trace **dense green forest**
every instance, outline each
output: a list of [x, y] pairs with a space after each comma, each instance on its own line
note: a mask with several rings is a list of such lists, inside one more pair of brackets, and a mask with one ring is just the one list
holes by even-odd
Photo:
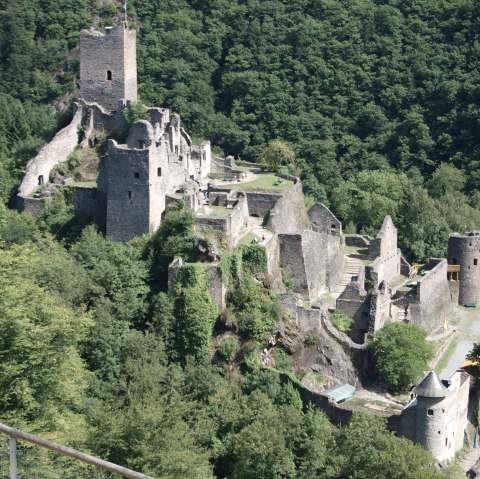
[[[224, 257], [221, 271], [235, 284], [227, 312], [220, 317], [206, 286], [202, 266], [185, 268], [176, 282], [173, 295], [166, 295], [165, 267], [176, 254], [192, 260], [201, 240], [194, 235], [192, 214], [180, 207], [171, 210], [154, 238], [139, 238], [127, 244], [112, 243], [90, 227], [76, 225], [66, 197], [57, 195], [39, 220], [13, 211], [13, 194], [28, 160], [69, 118], [69, 105], [78, 95], [78, 42], [80, 29], [110, 24], [119, 18], [123, 2], [87, 0], [0, 0], [0, 391], [0, 420], [160, 478], [278, 479], [323, 478], [379, 479], [440, 478], [448, 475], [433, 468], [433, 458], [422, 449], [387, 432], [381, 419], [359, 415], [345, 428], [332, 425], [323, 413], [303, 404], [292, 383], [282, 383], [276, 371], [263, 369], [256, 359], [263, 340], [283, 314], [277, 297], [251, 279], [263, 261], [256, 249], [240, 250]], [[311, 199], [326, 202], [343, 221], [346, 230], [373, 233], [389, 213], [399, 228], [401, 247], [411, 260], [444, 255], [449, 231], [480, 227], [480, 2], [476, 0], [146, 0], [129, 2], [129, 19], [138, 31], [138, 72], [142, 102], [175, 110], [193, 135], [211, 139], [218, 152], [257, 162], [269, 140], [284, 139], [296, 153], [288, 169], [302, 177], [305, 192]], [[91, 477], [70, 464], [57, 471], [45, 456], [37, 462], [36, 478]], [[291, 369], [287, 356], [276, 362], [287, 372]]]

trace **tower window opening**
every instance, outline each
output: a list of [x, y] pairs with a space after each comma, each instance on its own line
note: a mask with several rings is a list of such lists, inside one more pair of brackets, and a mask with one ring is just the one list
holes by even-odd
[[473, 263], [476, 267], [478, 264], [478, 259], [474, 259], [473, 262]]
[[134, 172], [134, 178], [138, 179], [140, 177], [139, 172]]
[[107, 73], [107, 81], [112, 81], [112, 71], [108, 70]]
[[161, 167], [158, 167], [157, 170], [157, 176], [160, 177], [161, 177], [162, 174]]
[[140, 149], [144, 149], [145, 147], [145, 141], [141, 140], [138, 141], [139, 147]]
[[429, 416], [433, 416], [434, 414], [434, 413], [433, 409], [428, 409], [427, 413]]
[[43, 175], [39, 175], [38, 178], [38, 185], [40, 186], [44, 185], [44, 177]]
[[132, 199], [132, 192], [130, 191], [128, 191], [128, 198], [131, 199]]

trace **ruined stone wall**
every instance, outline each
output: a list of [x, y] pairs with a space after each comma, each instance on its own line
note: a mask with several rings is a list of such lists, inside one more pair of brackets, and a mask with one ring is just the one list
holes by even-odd
[[306, 212], [304, 199], [301, 182], [297, 181], [291, 188], [283, 192], [282, 196], [275, 203], [270, 212], [267, 220], [266, 227], [272, 231], [279, 233], [291, 234], [303, 232], [309, 225], [309, 220]]
[[252, 192], [246, 192], [250, 215], [259, 217], [264, 218], [270, 210], [276, 203], [281, 197], [281, 195], [277, 194], [262, 193]]
[[95, 217], [95, 211], [97, 203], [97, 189], [90, 187], [74, 187], [74, 206], [75, 216], [84, 220], [93, 220]]
[[307, 298], [310, 298], [310, 291], [303, 251], [302, 236], [301, 234], [295, 234], [289, 235], [279, 234], [278, 238], [280, 246], [280, 266], [292, 280], [294, 284], [293, 291], [302, 295]]
[[325, 285], [329, 290], [333, 290], [342, 279], [345, 256], [341, 236], [335, 236], [320, 233], [321, 237], [321, 244], [317, 247], [320, 254], [326, 254], [326, 259], [325, 266], [326, 270], [325, 279]]
[[319, 232], [332, 235], [339, 236], [342, 234], [342, 224], [335, 216], [326, 206], [321, 203], [316, 203], [308, 210], [308, 214], [313, 230]]
[[[32, 195], [43, 181], [44, 184], [48, 183], [51, 170], [60, 163], [66, 161], [75, 148], [78, 144], [78, 127], [81, 123], [82, 117], [82, 110], [78, 104], [74, 104], [74, 115], [70, 124], [58, 132], [50, 142], [44, 145], [36, 157], [29, 161], [26, 168], [26, 172], [18, 191], [18, 196], [25, 197]], [[21, 203], [25, 206], [25, 201]], [[43, 179], [39, 180], [40, 176]]]
[[357, 344], [363, 344], [367, 332], [369, 328], [370, 296], [365, 289], [365, 268], [361, 267], [357, 278], [354, 277], [342, 293], [337, 299], [336, 304], [336, 309], [342, 312], [354, 320], [353, 326], [350, 332], [350, 336]]
[[91, 110], [93, 128], [98, 131], [107, 133], [112, 132], [119, 134], [123, 133], [126, 127], [125, 119], [123, 113], [123, 107], [121, 102], [119, 102], [118, 107], [115, 111], [108, 111], [98, 104], [87, 105], [85, 106]]
[[[108, 172], [107, 183], [106, 233], [109, 237], [126, 242], [136, 236], [153, 231], [159, 226], [162, 214], [165, 208], [165, 196], [168, 186], [168, 165], [165, 160], [165, 156], [157, 146], [148, 139], [148, 134], [145, 138], [145, 145], [150, 144], [147, 148], [129, 148], [124, 145], [119, 145], [113, 140], [109, 140], [105, 168]], [[137, 136], [134, 132], [130, 139], [130, 145]]]
[[344, 237], [346, 246], [349, 246], [363, 248], [368, 248], [370, 243], [370, 239], [368, 236], [355, 234], [345, 234]]
[[24, 211], [30, 213], [32, 216], [37, 217], [41, 216], [45, 211], [45, 207], [44, 198], [39, 198], [25, 197], [17, 196], [17, 206], [20, 211]]
[[378, 257], [383, 257], [390, 256], [392, 252], [396, 251], [397, 247], [397, 240], [398, 232], [391, 218], [388, 214], [384, 220], [380, 229], [376, 237], [370, 241], [369, 250], [370, 258], [373, 260]]
[[234, 207], [231, 214], [229, 215], [230, 223], [229, 234], [235, 244], [239, 239], [240, 239], [242, 235], [246, 233], [246, 225], [248, 221], [249, 213], [247, 199], [243, 194], [239, 194], [238, 201]]
[[430, 334], [440, 331], [443, 326], [444, 318], [449, 315], [452, 306], [450, 294], [449, 283], [447, 279], [447, 261], [444, 259], [437, 259], [433, 258], [429, 260], [428, 269], [425, 276], [418, 282], [417, 287], [416, 298], [418, 305], [413, 302], [409, 310], [410, 322], [421, 327]]
[[327, 251], [321, 247], [325, 245], [325, 239], [328, 243], [328, 236], [309, 230], [305, 230], [302, 235], [302, 245], [303, 255], [309, 294], [308, 298], [311, 300], [318, 298], [320, 294], [326, 290], [327, 262]]
[[281, 301], [283, 306], [290, 314], [291, 321], [295, 323], [299, 330], [303, 332], [319, 332], [322, 326], [321, 317], [321, 310], [317, 308], [306, 308], [298, 305], [295, 296], [291, 293], [286, 293], [281, 296]]
[[388, 283], [396, 277], [400, 275], [401, 253], [402, 252], [398, 249], [391, 251], [389, 255], [385, 255], [377, 258], [372, 265], [373, 273], [375, 274], [377, 283], [375, 284], [379, 285], [383, 282]]
[[136, 31], [128, 29], [126, 24], [122, 23], [112, 28], [106, 28], [104, 32], [85, 30], [81, 32], [80, 41], [80, 83], [81, 97], [88, 102], [95, 102], [110, 110], [116, 110], [120, 99], [129, 100], [135, 102], [137, 98], [136, 40]]
[[266, 251], [267, 259], [267, 273], [271, 276], [272, 282], [271, 288], [275, 291], [281, 293], [285, 293], [285, 288], [282, 279], [282, 273], [280, 265], [280, 246], [278, 238], [278, 235], [274, 234], [264, 245]]

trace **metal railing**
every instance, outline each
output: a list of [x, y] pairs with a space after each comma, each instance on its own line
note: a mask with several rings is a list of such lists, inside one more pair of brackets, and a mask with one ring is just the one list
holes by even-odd
[[[52, 462], [53, 459], [39, 453], [38, 448], [19, 448], [18, 440], [33, 444], [43, 450], [52, 451], [62, 460], [55, 460], [63, 470], [58, 477], [64, 478], [69, 477], [79, 479], [83, 477], [87, 479], [105, 479], [112, 478], [111, 474], [105, 475], [99, 471], [101, 470], [130, 479], [153, 479], [152, 477], [129, 469], [62, 445], [46, 440], [38, 436], [23, 432], [0, 423], [0, 432], [9, 437], [8, 441], [1, 441], [0, 466], [0, 479], [29, 479], [49, 477], [54, 477], [41, 473], [46, 468], [42, 465], [42, 461]], [[75, 461], [79, 461], [94, 467], [94, 474], [91, 467], [79, 467]], [[67, 465], [64, 461], [65, 458], [71, 458], [75, 460]], [[66, 473], [66, 468], [73, 468], [70, 474]], [[25, 462], [21, 471], [20, 462]], [[27, 460], [21, 461], [17, 460], [23, 457]], [[8, 454], [3, 453], [8, 447]], [[33, 473], [36, 469], [39, 473]]]

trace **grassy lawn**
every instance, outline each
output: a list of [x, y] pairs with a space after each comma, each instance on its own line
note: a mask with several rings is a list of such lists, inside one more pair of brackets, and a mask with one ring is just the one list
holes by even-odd
[[208, 206], [211, 211], [207, 211], [204, 207], [198, 210], [198, 214], [203, 216], [218, 217], [225, 217], [232, 213], [232, 209], [221, 206]]
[[95, 181], [87, 181], [83, 182], [79, 181], [77, 181], [69, 183], [65, 186], [78, 187], [87, 187], [96, 188], [97, 186], [97, 182]]
[[244, 245], [248, 245], [252, 244], [252, 240], [256, 239], [258, 243], [259, 241], [260, 243], [260, 238], [255, 234], [253, 232], [249, 232], [239, 240], [238, 244], [239, 246]]
[[368, 248], [364, 247], [349, 246], [345, 246], [344, 248], [345, 254], [349, 255], [352, 254], [368, 255]]
[[252, 181], [246, 182], [240, 182], [222, 185], [224, 187], [248, 192], [259, 191], [275, 193], [283, 192], [293, 186], [293, 181], [289, 180], [281, 179], [281, 183], [278, 185], [274, 184], [280, 179], [272, 173], [257, 173], [258, 178]]

